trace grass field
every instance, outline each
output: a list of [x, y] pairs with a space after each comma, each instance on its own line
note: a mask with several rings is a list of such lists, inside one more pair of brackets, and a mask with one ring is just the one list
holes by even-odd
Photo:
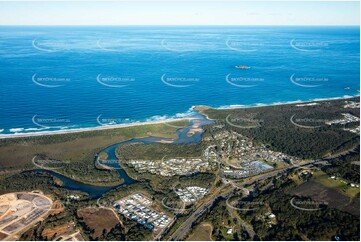
[[322, 203], [326, 202], [330, 208], [334, 208], [351, 213], [351, 214], [358, 215], [360, 210], [359, 202], [359, 198], [352, 198], [343, 193], [338, 189], [328, 187], [316, 181], [318, 179], [311, 179], [311, 180], [300, 185], [290, 191], [291, 194], [299, 196], [310, 197], [314, 201]]
[[212, 236], [211, 238], [213, 226], [212, 225], [208, 223], [203, 223], [205, 224], [201, 224], [196, 227], [187, 239], [187, 241], [212, 241]]
[[356, 196], [360, 191], [360, 188], [354, 187], [352, 187], [343, 182], [342, 182], [339, 180], [332, 179], [325, 173], [321, 171], [315, 171], [313, 175], [313, 179], [317, 182], [327, 187], [335, 189], [339, 191], [352, 198]]
[[82, 208], [77, 211], [77, 216], [85, 222], [85, 223], [91, 231], [95, 231], [92, 234], [92, 238], [95, 239], [102, 235], [104, 229], [107, 233], [119, 223], [119, 221], [114, 212], [109, 209], [99, 208]]

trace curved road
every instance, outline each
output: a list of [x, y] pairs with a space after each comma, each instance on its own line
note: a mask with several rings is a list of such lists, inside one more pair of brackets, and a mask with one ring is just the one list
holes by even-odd
[[[302, 168], [294, 164], [294, 166], [282, 168], [283, 169], [274, 170], [264, 173], [245, 179], [244, 183], [238, 187], [231, 183], [233, 186], [229, 188], [222, 193], [217, 193], [208, 199], [207, 201], [188, 217], [186, 221], [173, 233], [169, 239], [171, 241], [179, 241], [183, 239], [190, 229], [195, 221], [210, 207], [217, 198], [222, 197], [228, 197], [233, 191], [235, 189], [245, 185], [250, 184], [256, 181], [264, 180], [268, 178], [272, 177], [284, 172], [289, 171], [295, 168]], [[317, 161], [312, 161], [302, 166], [303, 167], [307, 167], [312, 166], [315, 162], [317, 165]], [[224, 184], [219, 191], [221, 191], [226, 188], [230, 184]]]

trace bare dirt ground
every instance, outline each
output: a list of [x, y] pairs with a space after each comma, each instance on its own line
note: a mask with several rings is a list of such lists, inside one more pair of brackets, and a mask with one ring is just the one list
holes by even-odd
[[76, 227], [74, 223], [69, 223], [71, 224], [63, 224], [53, 227], [46, 227], [42, 232], [42, 236], [48, 240], [52, 240], [57, 237], [68, 235], [72, 234], [76, 232]]
[[207, 223], [203, 224], [198, 225], [192, 233], [187, 239], [187, 241], [212, 241], [212, 233], [213, 227], [211, 224]]
[[104, 229], [108, 232], [119, 223], [119, 221], [117, 217], [113, 211], [109, 209], [89, 207], [87, 208], [78, 209], [77, 216], [83, 220], [91, 230], [94, 230], [94, 233], [92, 234], [93, 240], [101, 235], [102, 235]]
[[52, 200], [44, 195], [40, 192], [17, 192], [15, 193], [11, 193], [5, 194], [0, 196], [0, 236], [3, 237], [2, 240], [15, 240], [19, 238], [21, 234], [36, 223], [42, 220], [47, 217], [52, 205]]

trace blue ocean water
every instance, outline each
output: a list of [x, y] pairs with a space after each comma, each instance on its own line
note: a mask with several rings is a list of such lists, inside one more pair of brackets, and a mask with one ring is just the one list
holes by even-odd
[[[243, 105], [247, 106], [359, 95], [360, 83], [360, 37], [359, 27], [232, 27], [228, 26], [186, 27], [148, 27], [144, 26], [134, 27], [10, 27], [2, 26], [0, 30], [0, 134], [12, 134], [50, 131], [157, 120], [195, 115], [191, 108], [195, 105], [206, 105], [214, 107], [229, 107], [233, 105]], [[237, 64], [247, 66], [243, 68], [236, 68]]]

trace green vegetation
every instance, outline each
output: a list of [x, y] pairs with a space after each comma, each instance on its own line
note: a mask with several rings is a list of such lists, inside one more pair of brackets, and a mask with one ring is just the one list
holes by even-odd
[[[254, 183], [255, 189], [251, 195], [247, 197], [243, 197], [236, 191], [230, 198], [241, 199], [242, 209], [249, 208], [249, 210], [234, 210], [227, 206], [225, 200], [221, 198], [215, 201], [213, 205], [193, 226], [193, 231], [195, 231], [201, 223], [209, 223], [213, 225], [212, 240], [246, 240], [251, 239], [248, 232], [254, 230], [255, 234], [252, 240], [277, 240], [281, 241], [288, 240], [335, 240], [335, 236], [339, 237], [343, 240], [353, 240], [358, 241], [360, 232], [359, 228], [360, 224], [359, 213], [359, 198], [356, 197], [355, 203], [347, 204], [349, 199], [344, 200], [337, 191], [338, 187], [328, 188], [320, 184], [317, 188], [315, 181], [319, 178], [320, 174], [316, 173], [315, 177], [302, 175], [300, 172], [293, 173], [276, 178], [270, 178], [266, 180]], [[327, 201], [326, 205], [321, 205], [319, 210], [311, 211], [306, 211], [297, 209], [291, 205], [291, 199], [296, 196], [298, 200], [307, 201]], [[231, 227], [234, 228], [235, 233], [233, 237], [225, 232]], [[236, 226], [244, 223], [250, 226], [251, 230], [241, 226]], [[263, 190], [259, 190], [260, 187], [265, 187], [265, 184], [271, 184]], [[335, 192], [331, 192], [327, 189], [335, 190]], [[275, 218], [269, 216], [274, 213]]]
[[123, 167], [129, 176], [141, 181], [149, 182], [153, 189], [160, 191], [169, 189], [173, 186], [180, 184], [186, 184], [190, 185], [192, 184], [198, 186], [204, 187], [208, 187], [212, 184], [215, 179], [215, 175], [212, 173], [199, 173], [195, 175], [183, 176], [177, 176], [165, 177], [152, 174], [147, 172], [145, 173], [139, 173], [133, 168], [123, 164]]
[[[290, 179], [286, 178], [276, 180], [272, 180], [274, 184], [271, 189], [261, 192], [256, 192], [251, 202], [263, 202], [264, 205], [255, 210], [244, 211], [239, 213], [241, 217], [245, 218], [248, 222], [252, 224], [259, 240], [334, 240], [334, 236], [338, 236], [343, 240], [359, 240], [359, 227], [360, 223], [359, 216], [355, 215], [327, 206], [322, 209], [314, 211], [305, 211], [294, 208], [290, 202], [293, 196], [288, 193], [298, 186]], [[271, 212], [276, 215], [276, 222], [269, 226], [265, 217], [266, 212]], [[307, 200], [305, 197], [301, 200]]]
[[[112, 144], [137, 137], [156, 136], [172, 138], [176, 137], [175, 128], [165, 124], [152, 124], [112, 129], [75, 133], [29, 137], [21, 138], [4, 139], [0, 140], [0, 170], [5, 171], [16, 169], [31, 169], [36, 167], [31, 163], [34, 156], [40, 156], [46, 159], [66, 161], [64, 169], [55, 170], [64, 175], [83, 182], [96, 185], [103, 185], [107, 186], [121, 183], [118, 173], [115, 171], [106, 170], [97, 168], [94, 164], [94, 156], [103, 149]], [[177, 121], [174, 125], [185, 125], [189, 121]]]
[[48, 194], [52, 194], [58, 197], [65, 197], [68, 191], [58, 186], [56, 182], [52, 176], [42, 173], [29, 172], [27, 173], [22, 173], [0, 178], [1, 179], [0, 186], [0, 194], [3, 194], [12, 192], [25, 191], [40, 190]]
[[[212, 240], [223, 241], [225, 240], [230, 241], [248, 240], [249, 236], [245, 230], [238, 222], [236, 218], [232, 218], [231, 214], [228, 209], [226, 203], [225, 199], [221, 198], [221, 199], [216, 200], [209, 210], [209, 212], [202, 215], [194, 225], [192, 231], [188, 234], [192, 234], [195, 229], [199, 226], [199, 224], [205, 223], [213, 225], [212, 236]], [[227, 234], [227, 230], [231, 228], [233, 230], [231, 234]]]
[[187, 218], [187, 215], [181, 214], [179, 215], [178, 215], [177, 219], [171, 228], [170, 228], [162, 239], [164, 241], [169, 241], [170, 236], [184, 223], [182, 222], [185, 222]]
[[[265, 144], [273, 150], [306, 159], [316, 159], [347, 150], [351, 150], [359, 144], [359, 135], [343, 130], [344, 125], [326, 125], [323, 121], [337, 119], [342, 117], [341, 113], [349, 113], [358, 117], [360, 116], [359, 109], [344, 108], [345, 100], [333, 100], [328, 101], [318, 102], [320, 105], [308, 106], [298, 106], [293, 104], [259, 107], [236, 109], [210, 109], [202, 111], [210, 118], [216, 119], [218, 124], [224, 125], [226, 130], [232, 130], [253, 139], [257, 142]], [[229, 124], [242, 125], [243, 120], [257, 122], [260, 127], [250, 128], [238, 128]], [[298, 124], [308, 126], [315, 126], [318, 128], [304, 128], [294, 125], [291, 121], [293, 114]], [[359, 101], [359, 98], [352, 98], [353, 101]], [[226, 122], [227, 116], [229, 122]]]
[[150, 230], [141, 225], [138, 224], [134, 221], [128, 219], [123, 216], [121, 218], [123, 225], [118, 224], [108, 232], [104, 231], [102, 235], [96, 238], [96, 240], [105, 241], [144, 241], [151, 240], [153, 235], [153, 234], [152, 230]]
[[331, 165], [323, 166], [321, 169], [325, 172], [330, 176], [333, 176], [340, 177], [346, 180], [346, 181], [350, 181], [359, 184], [360, 182], [360, 165], [355, 163], [355, 162], [359, 163], [360, 159], [360, 146], [358, 146], [355, 150], [335, 157], [326, 159], [330, 164]]
[[184, 144], [166, 144], [160, 143], [148, 144], [135, 143], [123, 145], [117, 148], [117, 155], [119, 159], [128, 160], [134, 159], [155, 160], [160, 160], [165, 157], [169, 158], [182, 157], [200, 157], [202, 153], [202, 146], [196, 143]]
[[[173, 190], [173, 187], [177, 185], [180, 186], [187, 186], [194, 185], [192, 186], [210, 187], [214, 181], [216, 175], [205, 173], [195, 174], [197, 175], [187, 176], [180, 176], [160, 178], [155, 176], [148, 181], [122, 186], [115, 189], [105, 194], [101, 200], [105, 202], [109, 202], [117, 200], [121, 198], [137, 192], [140, 192], [149, 197], [152, 197], [155, 202], [161, 205], [161, 201], [165, 198], [179, 200], [178, 196], [177, 196]], [[158, 179], [158, 182], [154, 182], [155, 179]], [[156, 183], [156, 185], [153, 184]]]
[[[344, 100], [324, 101], [315, 106], [297, 106], [293, 104], [287, 105], [228, 110], [201, 110], [211, 118], [217, 120], [216, 124], [204, 127], [205, 132], [201, 143], [181, 144], [156, 143], [152, 144], [135, 143], [121, 146], [116, 150], [118, 159], [123, 160], [135, 159], [158, 160], [163, 158], [190, 157], [202, 157], [203, 152], [207, 146], [214, 145], [216, 151], [234, 148], [237, 142], [231, 141], [222, 146], [220, 139], [213, 139], [225, 130], [233, 131], [248, 137], [253, 141], [264, 144], [271, 149], [306, 159], [321, 159], [327, 161], [328, 165], [318, 165], [321, 170], [303, 175], [300, 170], [254, 183], [247, 187], [254, 192], [245, 199], [238, 190], [232, 195], [243, 201], [250, 201], [262, 205], [253, 210], [239, 211], [228, 206], [225, 198], [220, 197], [194, 223], [188, 235], [194, 234], [203, 229], [203, 238], [210, 233], [213, 240], [256, 240], [333, 240], [337, 235], [343, 240], [359, 240], [359, 188], [351, 188], [344, 183], [329, 179], [331, 175], [342, 178], [349, 182], [359, 183], [360, 177], [359, 165], [354, 163], [359, 160], [359, 135], [346, 131], [338, 125], [328, 126], [318, 122], [319, 128], [304, 128], [296, 126], [289, 120], [295, 113], [299, 119], [327, 120], [339, 118], [341, 113], [350, 113], [359, 117], [359, 109], [343, 108]], [[35, 155], [42, 159], [66, 161], [63, 168], [55, 171], [79, 181], [99, 185], [114, 185], [122, 182], [117, 171], [102, 168], [94, 163], [94, 156], [107, 146], [137, 137], [156, 136], [175, 138], [176, 128], [162, 124], [155, 124], [116, 129], [58, 135], [10, 139], [0, 140], [0, 194], [16, 191], [41, 190], [64, 203], [64, 211], [50, 216], [26, 232], [20, 239], [27, 240], [56, 239], [57, 235], [44, 236], [44, 230], [61, 226], [72, 222], [86, 240], [111, 240], [115, 241], [136, 240], [153, 240], [154, 232], [120, 215], [122, 224], [105, 225], [105, 221], [80, 212], [82, 207], [97, 206], [97, 201], [83, 196], [80, 201], [67, 201], [67, 195], [84, 193], [64, 189], [56, 178], [46, 174], [32, 172], [18, 173], [22, 171], [36, 168], [30, 161]], [[134, 193], [141, 193], [153, 200], [153, 206], [170, 216], [174, 216], [175, 210], [167, 208], [162, 203], [166, 203], [170, 207], [179, 208], [180, 200], [173, 190], [174, 187], [197, 186], [212, 188], [208, 195], [215, 193], [214, 188], [224, 185], [216, 171], [185, 176], [162, 177], [148, 173], [139, 173], [133, 168], [121, 163], [127, 174], [138, 182], [131, 185], [121, 186], [103, 195], [99, 202], [110, 208], [114, 201]], [[307, 201], [327, 201], [328, 205], [313, 212], [298, 210], [289, 203], [293, 197]], [[192, 206], [187, 206], [189, 210], [180, 216], [163, 239], [167, 239], [205, 199], [210, 197], [205, 197]], [[257, 126], [242, 129], [231, 125], [225, 120], [230, 114], [237, 125], [252, 126], [253, 120], [257, 120]], [[97, 223], [103, 223], [101, 230], [95, 228]], [[268, 217], [270, 213], [277, 216], [272, 220]], [[100, 158], [104, 159], [107, 154], [99, 153]], [[184, 126], [185, 122], [178, 122], [176, 126]], [[314, 125], [304, 122], [300, 121], [300, 125]], [[227, 230], [232, 228], [232, 233], [228, 235]], [[201, 227], [208, 223], [207, 230]]]
[[360, 188], [354, 187], [354, 188], [349, 185], [349, 184], [342, 182], [339, 180], [331, 179], [328, 175], [321, 171], [315, 171], [313, 175], [313, 179], [318, 182], [327, 187], [332, 188], [333, 188], [340, 191], [346, 195], [352, 198], [356, 196], [360, 191]]
[[153, 231], [149, 229], [148, 229], [144, 226], [139, 224], [136, 222], [126, 218], [123, 216], [122, 215], [122, 220], [124, 224], [124, 225], [127, 229], [126, 238], [127, 241], [145, 241], [152, 240], [153, 235]]

